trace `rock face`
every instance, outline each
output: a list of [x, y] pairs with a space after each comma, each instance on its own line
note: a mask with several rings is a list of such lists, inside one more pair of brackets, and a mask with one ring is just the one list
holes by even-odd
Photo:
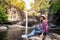
[[17, 8], [11, 7], [12, 8], [8, 9], [9, 21], [15, 21], [20, 19], [18, 15], [19, 14], [16, 9]]
[[9, 17], [9, 21], [21, 21], [22, 20], [22, 16], [24, 16], [25, 15], [23, 10], [20, 10], [13, 6], [9, 7], [8, 6], [7, 12]]

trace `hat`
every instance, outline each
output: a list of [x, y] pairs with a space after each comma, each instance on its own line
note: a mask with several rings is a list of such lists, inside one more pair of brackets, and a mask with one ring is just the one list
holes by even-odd
[[45, 18], [47, 17], [44, 15], [40, 15]]

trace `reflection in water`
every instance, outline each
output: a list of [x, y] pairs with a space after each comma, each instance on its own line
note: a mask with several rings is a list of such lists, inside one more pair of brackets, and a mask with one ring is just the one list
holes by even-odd
[[26, 33], [22, 31], [25, 31], [20, 29], [14, 28], [16, 29], [7, 29], [7, 31], [0, 32], [0, 40], [16, 40], [22, 35], [20, 34]]

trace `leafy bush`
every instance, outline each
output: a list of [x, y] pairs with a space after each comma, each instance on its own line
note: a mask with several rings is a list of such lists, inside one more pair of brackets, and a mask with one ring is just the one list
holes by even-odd
[[0, 8], [0, 23], [3, 23], [7, 21], [8, 20], [8, 16], [5, 12], [3, 7], [1, 5]]
[[50, 7], [51, 11], [51, 14], [53, 14], [57, 12], [59, 9], [60, 11], [60, 1], [58, 0], [52, 0], [51, 5], [51, 9]]

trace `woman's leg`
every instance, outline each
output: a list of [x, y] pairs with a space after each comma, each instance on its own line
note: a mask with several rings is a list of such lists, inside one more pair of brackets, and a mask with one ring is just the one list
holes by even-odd
[[34, 36], [35, 34], [35, 30], [34, 28], [30, 34], [28, 34], [28, 37]]
[[34, 33], [36, 34], [40, 34], [44, 31], [43, 30], [39, 30]]
[[31, 33], [26, 35], [26, 34], [21, 36], [24, 38], [27, 38], [27, 36], [30, 37], [35, 35], [35, 29], [33, 29]]

